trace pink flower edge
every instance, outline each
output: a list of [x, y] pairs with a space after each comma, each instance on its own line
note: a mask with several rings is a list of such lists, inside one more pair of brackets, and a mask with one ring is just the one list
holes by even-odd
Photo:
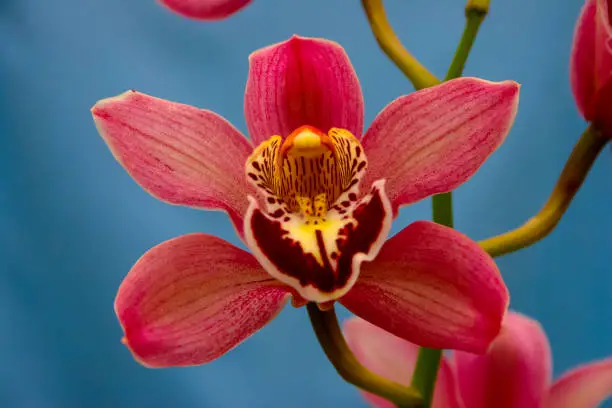
[[157, 0], [163, 5], [175, 12], [185, 17], [195, 19], [213, 21], [228, 18], [248, 5], [253, 0]]

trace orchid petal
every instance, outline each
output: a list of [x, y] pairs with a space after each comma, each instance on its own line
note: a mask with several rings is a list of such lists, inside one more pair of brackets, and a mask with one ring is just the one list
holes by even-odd
[[575, 30], [570, 60], [570, 81], [578, 109], [586, 120], [594, 122], [597, 128], [605, 132], [612, 132], [612, 16], [609, 2], [605, 0], [587, 0], [578, 19]]
[[410, 225], [385, 243], [376, 259], [363, 265], [360, 278], [351, 290], [340, 300], [350, 311], [389, 332], [404, 339], [425, 347], [458, 349], [483, 353], [500, 330], [502, 318], [508, 305], [508, 293], [494, 261], [476, 243], [457, 231], [426, 221], [419, 221]]
[[[361, 363], [371, 371], [400, 384], [410, 385], [418, 354], [418, 346], [393, 335], [379, 328], [360, 318], [351, 318], [344, 323], [343, 331], [348, 344], [354, 354]], [[460, 401], [453, 370], [443, 356], [438, 374], [432, 408], [459, 408], [463, 406]], [[374, 406], [380, 408], [395, 408], [394, 404], [380, 397], [366, 392], [362, 392], [363, 396]]]
[[364, 136], [362, 143], [370, 162], [365, 185], [374, 180], [383, 178], [388, 180], [388, 194], [395, 207], [412, 203], [431, 195], [451, 191], [471, 177], [495, 149], [501, 144], [511, 127], [517, 110], [519, 90], [519, 85], [511, 81], [495, 83], [475, 78], [460, 78], [398, 98], [381, 111]]
[[244, 164], [252, 149], [248, 141], [227, 121], [215, 113], [186, 105], [167, 101], [133, 91], [129, 91], [121, 95], [99, 101], [92, 109], [94, 120], [100, 133], [117, 159], [134, 179], [147, 191], [158, 198], [169, 203], [204, 208], [227, 210], [238, 232], [242, 231], [242, 217], [248, 206], [247, 194], [250, 189], [244, 175]]
[[608, 0], [597, 0], [596, 49], [596, 69], [594, 77], [597, 79], [597, 94], [594, 102], [595, 106], [595, 117], [593, 121], [597, 128], [605, 133], [608, 137], [612, 137], [612, 3]]
[[257, 331], [275, 317], [285, 304], [289, 296], [288, 290], [270, 277], [250, 254], [216, 237], [204, 234], [190, 234], [167, 241], [149, 250], [133, 267], [121, 285], [115, 303], [115, 310], [125, 333], [124, 341], [138, 361], [149, 367], [183, 366], [202, 364], [216, 359]]
[[485, 355], [481, 356], [460, 352], [455, 352], [455, 359], [460, 391], [467, 408], [538, 408], [542, 396], [550, 383], [551, 373], [551, 354], [548, 342], [544, 332], [538, 322], [516, 313], [509, 313], [503, 323], [502, 331]]
[[249, 4], [252, 0], [159, 0], [160, 3], [177, 13], [189, 18], [204, 20], [217, 20], [229, 17]]
[[594, 78], [595, 69], [596, 47], [595, 43], [596, 31], [596, 22], [597, 0], [587, 0], [583, 7], [575, 29], [573, 43], [570, 60], [570, 80], [571, 86], [578, 109], [583, 116], [588, 120], [592, 119], [594, 115], [593, 110], [590, 104], [594, 99], [596, 88], [596, 82]]
[[364, 111], [362, 94], [358, 79], [347, 55], [342, 47], [333, 41], [295, 36], [288, 40], [256, 51], [250, 57], [250, 67], [245, 96], [245, 116], [251, 139], [257, 145], [275, 134], [285, 137], [300, 126], [307, 125], [315, 127], [326, 133], [333, 127], [347, 129], [358, 138], [362, 136]]
[[576, 368], [565, 374], [553, 384], [544, 400], [542, 408], [595, 408], [600, 403], [612, 395], [612, 358], [595, 362]]

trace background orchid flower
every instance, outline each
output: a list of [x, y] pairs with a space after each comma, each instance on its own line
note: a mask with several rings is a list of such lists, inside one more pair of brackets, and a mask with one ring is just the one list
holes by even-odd
[[159, 0], [161, 4], [166, 6], [177, 13], [190, 18], [205, 20], [217, 20], [229, 17], [249, 4], [252, 0]]
[[201, 364], [220, 356], [270, 321], [293, 295], [295, 305], [311, 300], [325, 306], [336, 299], [359, 316], [406, 339], [425, 346], [484, 352], [499, 330], [508, 302], [507, 290], [492, 259], [478, 245], [459, 232], [427, 221], [415, 222], [384, 243], [397, 207], [455, 188], [470, 177], [503, 140], [513, 122], [518, 101], [518, 85], [510, 81], [495, 83], [473, 78], [463, 78], [399, 98], [385, 107], [362, 138], [363, 100], [358, 79], [344, 50], [337, 44], [323, 39], [296, 38], [256, 51], [251, 57], [245, 96], [245, 114], [251, 140], [246, 139], [231, 124], [213, 112], [159, 99], [132, 91], [98, 102], [92, 110], [96, 125], [116, 158], [142, 187], [157, 198], [175, 204], [226, 211], [254, 256], [216, 237], [198, 233], [176, 238], [152, 248], [134, 265], [119, 290], [114, 307], [125, 332], [125, 342], [139, 361], [153, 367]]
[[[612, 394], [612, 357], [573, 369], [551, 384], [551, 355], [549, 343], [543, 330], [538, 322], [520, 314], [510, 311], [504, 320], [501, 332], [484, 356], [458, 351], [443, 357], [434, 394], [432, 408], [592, 408]], [[344, 332], [348, 343], [358, 359], [371, 370], [403, 384], [409, 385], [417, 357], [418, 347], [387, 332], [359, 318], [353, 318], [344, 323]], [[364, 393], [365, 398], [376, 408], [394, 408], [393, 404], [375, 395]]]
[[597, 128], [612, 137], [612, 2], [608, 0], [587, 0], [578, 19], [575, 31], [570, 62], [570, 77], [572, 89], [578, 109], [585, 119], [594, 123]]

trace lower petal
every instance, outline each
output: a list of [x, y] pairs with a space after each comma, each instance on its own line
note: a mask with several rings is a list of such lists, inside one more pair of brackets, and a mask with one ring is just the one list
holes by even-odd
[[207, 363], [219, 357], [264, 326], [282, 309], [289, 297], [288, 289], [269, 277], [250, 254], [218, 238], [204, 234], [190, 234], [167, 241], [149, 250], [133, 267], [121, 285], [115, 303], [115, 310], [125, 333], [124, 342], [139, 362], [148, 367], [187, 366]]
[[[367, 368], [373, 372], [400, 384], [409, 385], [414, 371], [418, 355], [418, 346], [393, 335], [359, 318], [351, 318], [344, 323], [343, 331], [350, 348], [358, 360]], [[454, 373], [446, 359], [443, 356], [437, 379], [432, 408], [459, 408], [463, 406], [460, 401]], [[366, 392], [362, 392], [365, 398], [374, 406], [380, 408], [395, 408], [394, 404], [380, 397]]]
[[186, 17], [204, 20], [219, 20], [230, 16], [243, 8], [251, 2], [251, 0], [158, 0], [164, 5], [176, 12]]
[[384, 191], [384, 180], [379, 180], [373, 184], [371, 192], [358, 201], [355, 193], [346, 193], [339, 198], [340, 204], [326, 214], [321, 220], [309, 221], [300, 215], [290, 213], [281, 207], [272, 212], [264, 212], [253, 197], [245, 218], [245, 239], [252, 252], [270, 275], [292, 287], [303, 297], [308, 300], [321, 303], [334, 300], [344, 295], [355, 284], [363, 261], [371, 261], [378, 253], [390, 229], [392, 218], [391, 206]]
[[499, 332], [508, 303], [508, 293], [494, 261], [474, 242], [460, 232], [426, 221], [419, 221], [410, 225], [385, 243], [377, 258], [371, 263], [364, 264], [359, 281], [340, 301], [353, 313], [395, 335], [422, 346], [455, 349], [483, 353]]
[[612, 396], [612, 358], [602, 360], [579, 367], [565, 374], [558, 380], [552, 386], [542, 405], [543, 408], [595, 408], [608, 397]]
[[[501, 332], [485, 355], [480, 356], [461, 352], [454, 353], [460, 390], [466, 406], [472, 408], [539, 408], [541, 399], [550, 382], [551, 372], [551, 354], [547, 339], [540, 325], [535, 321], [519, 314], [510, 312], [505, 319]], [[573, 404], [571, 408], [580, 408]]]

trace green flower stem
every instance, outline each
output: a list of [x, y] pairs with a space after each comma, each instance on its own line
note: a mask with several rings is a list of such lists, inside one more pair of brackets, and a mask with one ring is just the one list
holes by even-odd
[[[470, 0], [466, 7], [466, 21], [465, 28], [445, 78], [445, 81], [461, 76], [467, 59], [481, 24], [488, 12], [488, 0]], [[421, 347], [419, 351], [417, 362], [412, 380], [412, 386], [420, 392], [424, 399], [427, 407], [431, 405], [442, 354], [442, 350]], [[433, 222], [453, 228], [452, 192], [432, 196], [432, 202]]]
[[610, 140], [594, 129], [590, 125], [583, 133], [573, 150], [548, 200], [539, 212], [517, 229], [499, 235], [479, 242], [479, 245], [493, 257], [499, 256], [513, 252], [533, 244], [548, 235], [559, 222], [586, 178], [594, 162], [606, 144]]
[[442, 350], [423, 347], [420, 347], [419, 350], [417, 362], [412, 379], [411, 386], [420, 392], [425, 402], [424, 407], [430, 407], [433, 399], [433, 395], [442, 356]]
[[446, 75], [445, 80], [449, 80], [461, 76], [467, 59], [481, 24], [487, 15], [488, 7], [488, 3], [486, 8], [480, 7], [472, 7], [468, 4], [466, 8], [466, 24], [461, 38], [453, 59]]
[[342, 378], [346, 381], [366, 391], [382, 397], [392, 402], [401, 408], [422, 408], [424, 405], [419, 393], [411, 387], [407, 387], [391, 381], [371, 372], [362, 365], [352, 353], [347, 344], [340, 329], [334, 308], [322, 312], [316, 303], [307, 303], [307, 308], [311, 323], [320, 344], [328, 358]]
[[[488, 0], [471, 0], [466, 7], [466, 24], [461, 38], [452, 61], [444, 80], [447, 81], [461, 76], [468, 56], [481, 24], [488, 12]], [[449, 227], [453, 227], [452, 192], [435, 195], [432, 199], [434, 221], [438, 223]]]
[[386, 54], [411, 82], [417, 90], [436, 85], [441, 82], [415, 58], [403, 45], [396, 35], [388, 21], [382, 0], [362, 0], [362, 4], [373, 33], [380, 47]]
[[453, 228], [454, 225], [453, 220], [453, 209], [452, 204], [453, 200], [451, 192], [436, 195], [432, 197], [432, 205], [433, 221], [439, 224], [447, 226]]

